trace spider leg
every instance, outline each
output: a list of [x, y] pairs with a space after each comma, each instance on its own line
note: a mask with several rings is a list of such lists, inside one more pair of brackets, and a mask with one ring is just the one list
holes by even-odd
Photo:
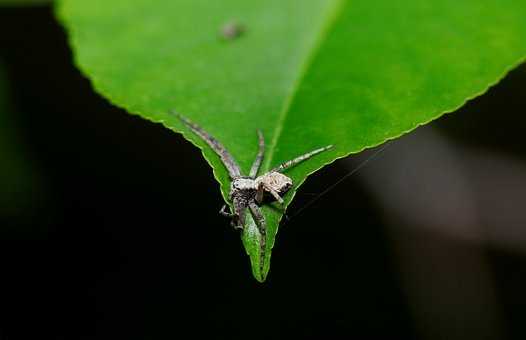
[[265, 189], [282, 205], [284, 204], [284, 202], [282, 198], [277, 191], [276, 191], [272, 188], [266, 185], [264, 185]]
[[263, 183], [259, 183], [259, 184], [256, 191], [255, 200], [260, 206], [263, 201], [264, 195], [264, 187]]
[[177, 116], [183, 123], [186, 126], [194, 133], [206, 142], [214, 151], [220, 157], [222, 162], [227, 170], [231, 179], [241, 176], [241, 172], [238, 165], [232, 156], [224, 146], [217, 140], [207, 132], [198, 125], [194, 123], [185, 117], [177, 113], [175, 113]]
[[225, 203], [225, 206], [224, 204], [219, 212], [219, 214], [225, 217], [230, 218], [234, 217], [234, 214], [231, 213], [226, 210], [227, 209], [227, 205]]
[[266, 239], [266, 223], [265, 218], [259, 207], [255, 202], [256, 201], [251, 201], [249, 204], [249, 208], [260, 233], [262, 237], [262, 247], [264, 250], [264, 247]]
[[243, 229], [246, 222], [247, 201], [243, 198], [234, 198], [232, 204], [233, 202], [233, 207], [232, 220], [231, 225], [236, 229], [244, 230]]
[[220, 215], [225, 216], [223, 217], [231, 218], [230, 225], [235, 229], [242, 229], [242, 226], [239, 225], [239, 219], [238, 219], [236, 214], [226, 211], [227, 207], [226, 203], [225, 205], [223, 205], [220, 211], [219, 210]]
[[287, 161], [283, 163], [271, 170], [277, 172], [281, 172], [288, 168], [292, 167], [314, 156], [315, 155], [330, 149], [334, 146], [333, 145], [329, 145], [322, 148], [316, 149], [312, 151], [297, 157], [291, 160]]
[[258, 129], [257, 131], [258, 135], [259, 150], [255, 160], [254, 161], [251, 168], [249, 175], [250, 178], [254, 178], [256, 177], [262, 162], [264, 155], [265, 148], [265, 144], [264, 137], [262, 131]]
[[281, 204], [285, 204], [282, 198], [277, 191], [276, 191], [271, 187], [262, 182], [260, 182], [256, 193], [255, 199], [258, 204], [261, 204], [263, 200], [264, 190], [267, 190], [275, 199], [277, 201]]
[[234, 215], [232, 220], [231, 223], [230, 223], [233, 228], [237, 230], [242, 230], [244, 229], [244, 225], [240, 222], [245, 218], [245, 214], [244, 212], [240, 215], [242, 216], [238, 216]]

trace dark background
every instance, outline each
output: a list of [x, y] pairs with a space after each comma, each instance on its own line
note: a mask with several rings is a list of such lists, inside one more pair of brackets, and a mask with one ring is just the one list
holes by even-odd
[[249, 264], [238, 235], [217, 212], [222, 203], [218, 186], [199, 151], [173, 132], [114, 107], [91, 89], [89, 81], [74, 67], [64, 31], [55, 20], [49, 7], [0, 9], [0, 58], [8, 70], [13, 129], [36, 178], [18, 212], [0, 214], [0, 339], [136, 339], [219, 338], [272, 339], [276, 338], [387, 339], [524, 339], [526, 335], [526, 199], [525, 105], [526, 73], [524, 66], [514, 71], [497, 86], [464, 107], [390, 144], [362, 169], [299, 214], [294, 216], [307, 202], [371, 156], [371, 151], [341, 160], [311, 176], [288, 211], [293, 218], [280, 229], [268, 282], [259, 285], [251, 276]]

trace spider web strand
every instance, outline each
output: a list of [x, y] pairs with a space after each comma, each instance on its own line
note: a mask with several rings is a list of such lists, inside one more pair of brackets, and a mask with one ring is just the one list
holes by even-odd
[[392, 143], [386, 143], [378, 150], [352, 170], [337, 181], [308, 202], [302, 207], [287, 219], [287, 223], [291, 221], [292, 219], [296, 217], [302, 212], [308, 208], [322, 197], [331, 191], [347, 179], [356, 173], [364, 167], [371, 161], [375, 159], [387, 149]]

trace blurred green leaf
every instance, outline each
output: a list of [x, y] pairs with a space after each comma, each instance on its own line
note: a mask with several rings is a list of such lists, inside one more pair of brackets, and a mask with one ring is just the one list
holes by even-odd
[[[201, 149], [211, 165], [226, 201], [229, 188], [228, 177], [217, 156], [200, 140], [186, 130], [171, 112], [175, 109], [198, 123], [225, 144], [247, 173], [256, 151], [256, 128], [264, 130], [268, 146], [263, 170], [317, 147], [334, 144], [335, 148], [308, 161], [287, 172], [294, 180], [295, 187], [286, 197], [286, 204], [290, 203], [295, 191], [308, 175], [334, 160], [379, 144], [409, 131], [463, 105], [467, 100], [483, 93], [526, 57], [526, 0], [437, 0], [431, 1], [345, 0], [226, 0], [220, 1], [198, 0], [62, 0], [58, 13], [68, 30], [78, 65], [92, 81], [95, 88], [117, 105], [183, 134]], [[260, 237], [251, 220], [242, 239], [252, 261], [254, 277], [263, 282], [269, 270], [271, 252], [283, 210], [275, 205], [263, 208], [268, 224], [266, 252], [260, 252]], [[244, 34], [228, 39], [220, 36], [223, 26], [229, 22], [244, 27]], [[330, 221], [330, 210], [324, 212], [332, 229], [337, 221]], [[351, 227], [353, 223], [347, 222], [341, 227]]]
[[24, 6], [39, 5], [43, 5], [52, 3], [53, 0], [0, 0], [0, 6], [10, 6], [8, 7], [15, 6]]
[[35, 207], [37, 202], [41, 197], [42, 186], [38, 175], [32, 163], [27, 156], [27, 154], [22, 142], [18, 135], [13, 111], [9, 103], [9, 96], [8, 85], [5, 76], [3, 65], [4, 64], [0, 63], [0, 216], [5, 217], [28, 217]]

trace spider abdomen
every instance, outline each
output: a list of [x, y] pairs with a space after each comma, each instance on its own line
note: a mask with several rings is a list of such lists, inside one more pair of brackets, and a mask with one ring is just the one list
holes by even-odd
[[293, 183], [291, 178], [281, 173], [274, 171], [265, 174], [255, 179], [256, 187], [257, 187], [262, 183], [267, 187], [272, 189], [281, 195], [284, 195], [291, 188]]

